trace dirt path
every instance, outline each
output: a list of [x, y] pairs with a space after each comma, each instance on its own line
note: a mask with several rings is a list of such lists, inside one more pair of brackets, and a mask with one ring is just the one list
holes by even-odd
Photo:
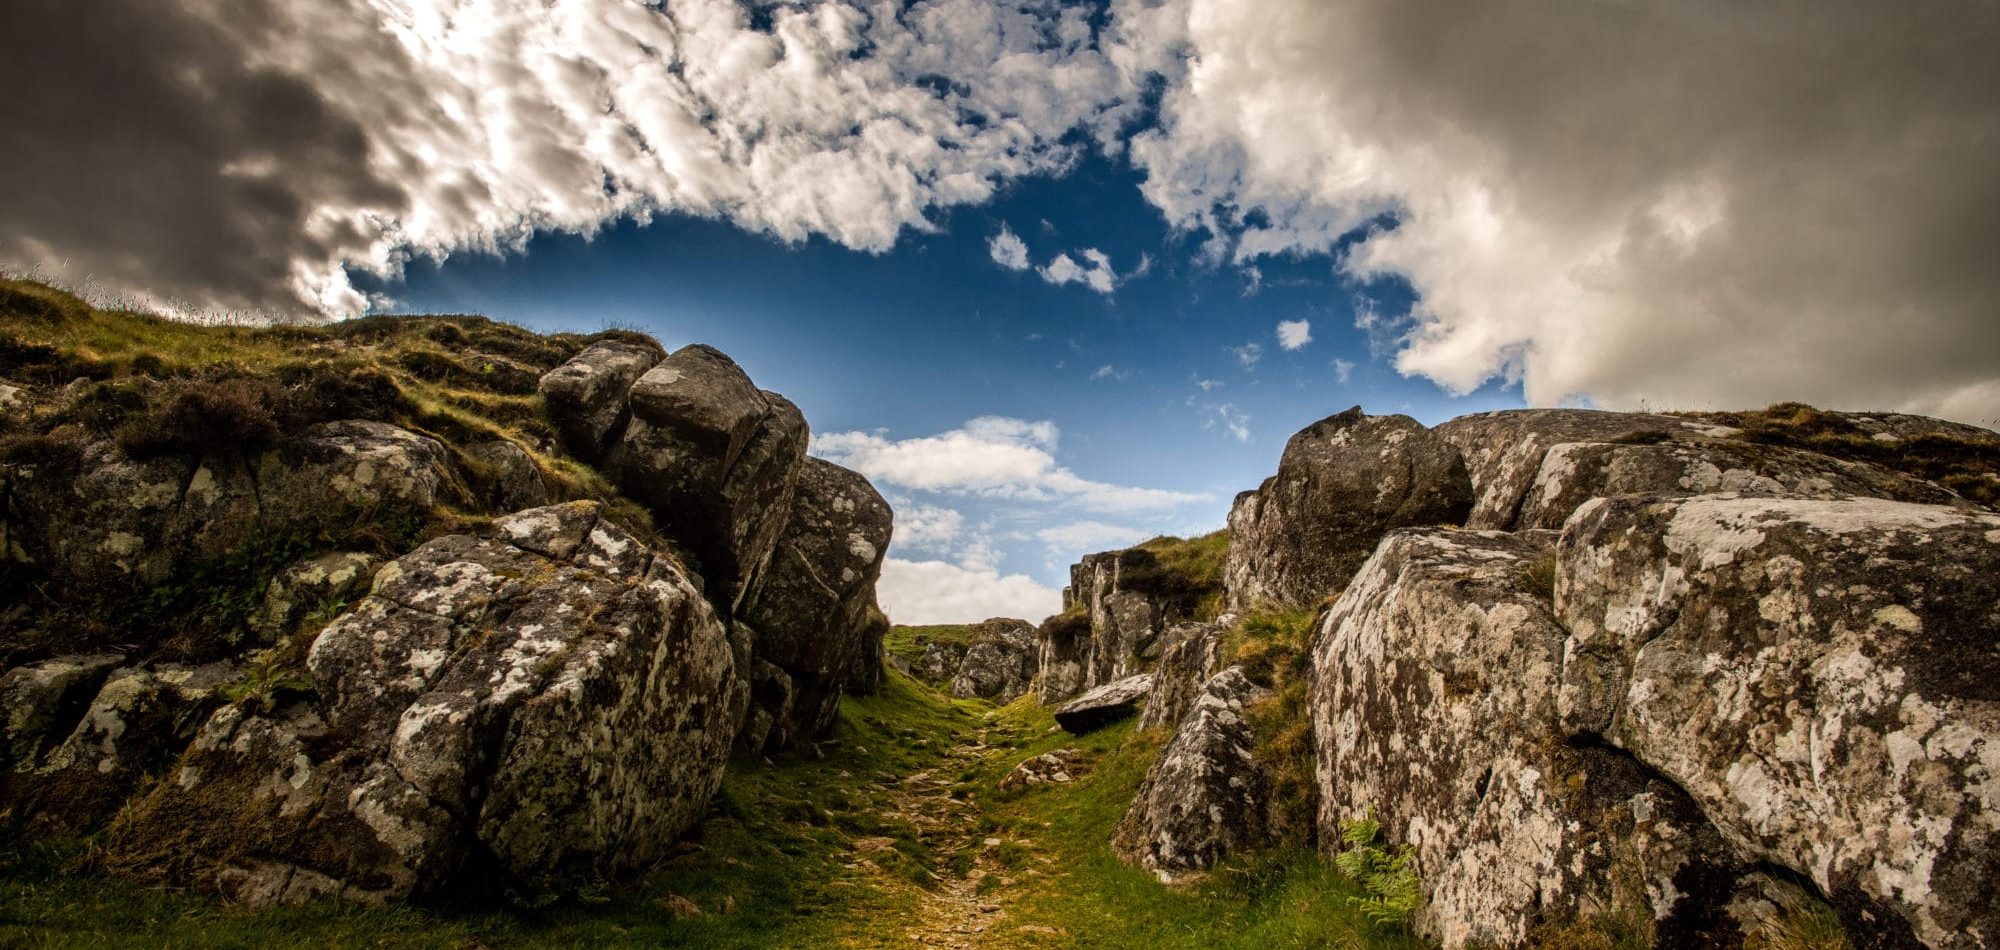
[[982, 937], [1006, 920], [1005, 887], [982, 887], [982, 882], [1005, 873], [997, 858], [1000, 839], [983, 837], [979, 832], [980, 806], [951, 795], [959, 775], [974, 767], [992, 768], [1007, 751], [985, 745], [989, 733], [983, 729], [977, 741], [948, 750], [937, 765], [903, 777], [900, 781], [877, 783], [879, 814], [886, 821], [907, 821], [918, 830], [918, 835], [937, 855], [935, 879], [923, 886], [882, 870], [868, 855], [893, 847], [892, 838], [863, 838], [855, 840], [855, 868], [867, 872], [884, 889], [914, 898], [914, 913], [901, 930], [908, 946], [949, 950], [973, 950], [987, 945]]

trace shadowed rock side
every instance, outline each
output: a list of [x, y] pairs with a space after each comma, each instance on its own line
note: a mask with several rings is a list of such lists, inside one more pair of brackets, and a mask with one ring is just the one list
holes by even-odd
[[1789, 868], [1824, 890], [1854, 932], [1904, 931], [1937, 948], [1988, 946], [2000, 938], [2000, 785], [2000, 649], [2000, 515], [1871, 499], [1767, 499], [1719, 495], [1680, 499], [1628, 497], [1591, 502], [1573, 517], [1560, 550], [1559, 615], [1572, 634], [1561, 674], [1561, 721], [1569, 734], [1601, 736], [1683, 787], [1744, 857]]
[[1302, 610], [1341, 590], [1386, 531], [1397, 527], [1463, 523], [1472, 506], [1472, 484], [1457, 450], [1416, 421], [1401, 415], [1370, 417], [1356, 407], [1309, 426], [1289, 439], [1276, 474], [1253, 492], [1239, 494], [1229, 516], [1229, 554], [1225, 577], [1229, 608], [1240, 610], [1262, 604]]
[[1053, 715], [1058, 725], [1072, 734], [1081, 734], [1134, 715], [1151, 692], [1154, 680], [1150, 674], [1140, 674], [1097, 687], [1055, 708]]
[[822, 460], [808, 457], [802, 465], [789, 518], [768, 570], [742, 609], [741, 617], [753, 628], [755, 655], [781, 669], [790, 681], [790, 707], [786, 715], [774, 715], [768, 740], [747, 741], [746, 746], [787, 746], [795, 740], [819, 735], [833, 722], [848, 675], [862, 657], [878, 656], [886, 622], [875, 601], [875, 586], [890, 539], [892, 515], [889, 507], [863, 476]]
[[649, 865], [694, 821], [718, 786], [744, 700], [722, 625], [678, 567], [601, 518], [590, 502], [527, 511], [497, 520], [487, 536], [452, 535], [432, 541], [382, 569], [369, 596], [320, 635], [308, 658], [318, 698], [226, 707], [214, 714], [166, 778], [115, 825], [108, 837], [108, 863], [142, 875], [169, 873], [252, 903], [289, 902], [327, 895], [379, 901], [430, 891], [471, 873], [516, 878], [580, 869], [609, 874]]
[[1238, 667], [1230, 667], [1207, 681], [1197, 693], [1172, 738], [1153, 765], [1112, 838], [1112, 849], [1125, 860], [1151, 871], [1164, 882], [1179, 882], [1209, 869], [1222, 858], [1263, 844], [1268, 789], [1263, 767], [1254, 756], [1255, 735], [1243, 711], [1261, 693]]
[[1139, 729], [1173, 728], [1179, 724], [1206, 684], [1219, 670], [1222, 660], [1223, 636], [1231, 618], [1224, 617], [1213, 624], [1183, 624], [1170, 629], [1165, 636], [1170, 645], [1165, 650], [1153, 675], [1153, 685], [1139, 723]]

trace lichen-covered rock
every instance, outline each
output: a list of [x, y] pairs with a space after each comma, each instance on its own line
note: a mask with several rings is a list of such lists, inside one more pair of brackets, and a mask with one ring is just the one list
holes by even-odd
[[1935, 947], [1985, 947], [2000, 939], [2000, 783], [2000, 515], [1873, 499], [1782, 499], [1721, 495], [1686, 498], [1624, 497], [1592, 501], [1577, 512], [1563, 538], [1559, 576], [1560, 616], [1573, 635], [1561, 673], [1561, 715], [1567, 732], [1604, 737], [1686, 789], [1724, 836], [1747, 857], [1796, 872], [1824, 890], [1853, 932], [1906, 934]]
[[784, 669], [791, 681], [794, 695], [786, 720], [779, 725], [780, 744], [818, 736], [833, 723], [850, 672], [862, 655], [877, 652], [886, 624], [875, 602], [875, 587], [892, 533], [892, 511], [864, 476], [823, 460], [807, 457], [799, 469], [789, 517], [767, 569], [739, 612], [756, 630], [755, 655]]
[[767, 748], [781, 748], [790, 744], [795, 694], [793, 680], [783, 669], [765, 660], [753, 658], [749, 680], [749, 701], [745, 717], [736, 738], [736, 751], [745, 755], [757, 755]]
[[1219, 624], [1182, 624], [1168, 631], [1163, 639], [1169, 643], [1153, 673], [1154, 683], [1139, 723], [1139, 729], [1173, 728], [1181, 722], [1203, 688], [1220, 669], [1224, 627]]
[[1256, 736], [1243, 711], [1261, 693], [1239, 667], [1229, 667], [1203, 684], [1172, 737], [1155, 761], [1112, 838], [1112, 849], [1125, 861], [1139, 865], [1169, 884], [1206, 871], [1222, 858], [1255, 847], [1264, 841], [1269, 790], [1264, 768], [1253, 752]]
[[1011, 770], [1002, 778], [999, 787], [1002, 792], [1018, 792], [1045, 785], [1060, 785], [1072, 783], [1083, 775], [1088, 762], [1086, 754], [1080, 749], [1069, 748], [1055, 750], [1028, 758]]
[[786, 524], [810, 434], [800, 411], [781, 395], [758, 389], [731, 359], [709, 346], [690, 345], [670, 355], [640, 377], [630, 390], [631, 417], [606, 462], [623, 491], [651, 508], [659, 528], [693, 553], [717, 601], [738, 610], [756, 587]]
[[1738, 864], [1683, 793], [1628, 757], [1595, 745], [1574, 743], [1559, 729], [1557, 689], [1566, 635], [1528, 567], [1549, 555], [1554, 534], [1411, 529], [1390, 534], [1323, 621], [1314, 649], [1311, 712], [1321, 804], [1320, 839], [1328, 848], [1340, 841], [1340, 824], [1374, 814], [1391, 840], [1412, 846], [1429, 897], [1417, 921], [1419, 931], [1447, 947], [1523, 944], [1537, 926], [1561, 926], [1601, 913], [1634, 914], [1653, 921], [1663, 946], [1702, 945], [1715, 936]]
[[1531, 409], [1498, 411], [1460, 416], [1438, 426], [1432, 432], [1460, 450], [1471, 479], [1476, 502], [1464, 523], [1469, 529], [1514, 530], [1522, 504], [1542, 469], [1545, 454], [1554, 446], [1572, 443], [1637, 443], [1680, 436], [1727, 435], [1735, 430], [1678, 417], [1645, 413], [1623, 413], [1576, 409]]
[[962, 664], [968, 645], [957, 642], [936, 640], [926, 644], [914, 668], [916, 675], [924, 681], [939, 685], [948, 684]]
[[1458, 450], [1407, 415], [1366, 416], [1358, 406], [1310, 425], [1289, 439], [1276, 475], [1236, 499], [1229, 517], [1230, 544], [1225, 579], [1229, 606], [1238, 610], [1263, 603], [1303, 609], [1341, 591], [1387, 530], [1402, 527], [1463, 522], [1472, 506], [1472, 484]]
[[155, 586], [166, 580], [180, 561], [218, 559], [283, 526], [364, 511], [385, 519], [402, 512], [424, 513], [439, 503], [451, 476], [447, 452], [438, 441], [385, 423], [351, 420], [316, 425], [269, 449], [246, 458], [220, 457], [191, 460], [177, 456], [135, 460], [109, 439], [83, 445], [73, 458], [51, 458], [15, 466], [9, 482], [9, 541], [18, 559], [37, 563], [63, 588], [105, 594]]
[[1058, 725], [1072, 734], [1083, 734], [1135, 714], [1152, 690], [1153, 678], [1150, 674], [1140, 674], [1111, 682], [1092, 689], [1056, 708], [1053, 715]]
[[[281, 571], [267, 586], [261, 603], [245, 623], [266, 642], [274, 642], [312, 613], [343, 606], [345, 601], [356, 596], [372, 578], [381, 561], [371, 554], [356, 552], [333, 552], [309, 558]], [[331, 618], [323, 613], [322, 620]]]
[[504, 439], [472, 443], [464, 448], [465, 454], [477, 463], [474, 475], [488, 508], [497, 511], [515, 511], [547, 505], [553, 500], [547, 481], [540, 467], [529, 453], [518, 444]]
[[1679, 494], [1739, 493], [1834, 498], [1856, 496], [1969, 507], [1969, 503], [1938, 485], [1865, 463], [1847, 461], [1796, 449], [1711, 438], [1683, 438], [1644, 444], [1592, 442], [1563, 443], [1549, 446], [1521, 504], [1513, 528], [1559, 528], [1578, 507], [1591, 498], [1644, 493]]
[[1161, 632], [1172, 623], [1183, 619], [1177, 607], [1153, 587], [1161, 572], [1154, 553], [1136, 548], [1087, 555], [1071, 568], [1071, 582], [1064, 592], [1064, 615], [1081, 614], [1088, 624], [1071, 624], [1052, 619], [1039, 638], [1037, 668], [1051, 673], [1044, 678], [1041, 695], [1045, 702], [1126, 677], [1146, 667], [1159, 656]]
[[28, 833], [84, 834], [97, 829], [116, 812], [126, 797], [144, 777], [165, 768], [192, 739], [211, 711], [222, 703], [225, 688], [237, 681], [242, 671], [228, 662], [195, 667], [164, 664], [154, 667], [129, 667], [112, 671], [95, 693], [65, 740], [37, 758], [15, 761], [11, 775], [0, 775], [0, 801], [28, 826]]
[[652, 348], [626, 343], [607, 341], [591, 345], [541, 378], [539, 386], [565, 445], [584, 460], [597, 462], [628, 419], [628, 394], [639, 378], [661, 361], [661, 354]]
[[319, 634], [307, 661], [316, 696], [261, 713], [251, 705], [227, 706], [213, 715], [167, 777], [121, 819], [107, 840], [110, 867], [188, 879], [250, 901], [292, 900], [324, 895], [380, 900], [431, 890], [465, 874], [468, 855], [484, 855], [479, 873], [517, 879], [578, 870], [610, 874], [651, 865], [697, 817], [716, 789], [742, 712], [742, 687], [724, 626], [670, 558], [651, 552], [584, 502], [520, 512], [495, 521], [487, 536], [452, 535], [432, 541], [378, 571], [370, 596]]
[[980, 624], [971, 644], [967, 647], [948, 688], [952, 695], [962, 698], [981, 698], [1004, 704], [1028, 691], [1033, 682], [1037, 660], [1036, 628], [1024, 621], [1006, 618], [994, 618]]
[[35, 767], [46, 750], [61, 742], [106, 678], [123, 659], [114, 653], [57, 657], [24, 665], [0, 676], [0, 721], [5, 733], [0, 735], [0, 768]]

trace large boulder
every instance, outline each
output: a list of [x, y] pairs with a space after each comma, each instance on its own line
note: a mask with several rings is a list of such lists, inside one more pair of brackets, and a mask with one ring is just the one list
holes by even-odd
[[661, 354], [653, 348], [608, 340], [591, 345], [541, 378], [539, 388], [564, 442], [578, 457], [594, 462], [600, 460], [611, 441], [620, 433], [628, 417], [628, 395], [639, 378], [661, 361]]
[[1224, 584], [1233, 610], [1266, 603], [1296, 609], [1309, 607], [1341, 591], [1387, 530], [1402, 527], [1463, 522], [1472, 507], [1472, 483], [1454, 447], [1408, 416], [1368, 416], [1356, 407], [1303, 428], [1288, 441], [1276, 475], [1236, 499], [1229, 517], [1230, 543]]
[[1590, 743], [1574, 743], [1559, 727], [1557, 691], [1567, 633], [1554, 617], [1543, 573], [1532, 569], [1552, 557], [1553, 534], [1414, 529], [1391, 533], [1325, 617], [1315, 642], [1310, 704], [1321, 802], [1320, 841], [1336, 847], [1343, 824], [1373, 815], [1393, 841], [1411, 846], [1428, 893], [1416, 929], [1447, 947], [1523, 945], [1541, 927], [1560, 928], [1603, 913], [1652, 920], [1662, 946], [1704, 945], [1727, 927], [1719, 921], [1740, 868], [1683, 792], [1629, 757]]
[[1141, 730], [1176, 727], [1194, 704], [1203, 688], [1220, 669], [1225, 628], [1219, 624], [1189, 623], [1170, 629], [1165, 636], [1169, 643], [1153, 673], [1153, 685], [1138, 726]]
[[1576, 443], [1643, 444], [1680, 436], [1729, 435], [1737, 430], [1679, 417], [1645, 413], [1622, 413], [1580, 409], [1533, 409], [1498, 411], [1460, 416], [1438, 426], [1432, 432], [1459, 450], [1469, 471], [1476, 501], [1464, 524], [1473, 529], [1510, 530], [1516, 527], [1521, 507], [1543, 468], [1544, 458], [1553, 446]]
[[1166, 576], [1155, 554], [1141, 547], [1086, 555], [1071, 568], [1071, 582], [1063, 594], [1064, 613], [1088, 618], [1088, 626], [1045, 628], [1050, 633], [1062, 632], [1064, 636], [1045, 638], [1038, 648], [1038, 669], [1055, 669], [1055, 675], [1044, 682], [1044, 701], [1055, 695], [1055, 683], [1069, 680], [1068, 668], [1076, 667], [1074, 691], [1106, 684], [1148, 668], [1163, 648], [1161, 633], [1175, 622], [1185, 619], [1186, 607], [1160, 586]]
[[738, 365], [712, 346], [691, 345], [671, 354], [640, 377], [629, 392], [630, 418], [605, 462], [623, 491], [650, 507], [660, 528], [693, 554], [716, 602], [739, 611], [771, 558], [787, 520], [808, 444], [808, 427], [798, 408], [778, 394], [758, 390]]
[[794, 739], [815, 737], [831, 725], [850, 672], [862, 656], [877, 653], [885, 625], [875, 600], [875, 587], [892, 532], [892, 510], [863, 476], [822, 459], [806, 458], [800, 468], [790, 516], [762, 582], [750, 594], [740, 613], [756, 631], [755, 654], [787, 672], [794, 687], [790, 714], [777, 730], [780, 746]]
[[1004, 704], [1027, 692], [1033, 683], [1037, 657], [1036, 628], [1024, 621], [1010, 618], [993, 618], [977, 626], [977, 632], [964, 654], [948, 686], [949, 692], [956, 697], [985, 699]]
[[1561, 671], [1561, 719], [1568, 734], [1594, 737], [1647, 763], [1686, 792], [1741, 854], [1809, 879], [1827, 894], [1852, 932], [1911, 937], [1933, 947], [1988, 947], [2000, 940], [2000, 783], [2000, 515], [1872, 499], [1782, 499], [1720, 495], [1689, 498], [1621, 497], [1590, 502], [1577, 512], [1563, 536], [1557, 602], [1572, 637]]
[[1058, 726], [1073, 734], [1081, 734], [1098, 729], [1135, 714], [1151, 692], [1153, 681], [1151, 674], [1140, 674], [1108, 683], [1088, 691], [1056, 708], [1053, 714]]
[[696, 820], [716, 788], [746, 701], [725, 628], [673, 559], [650, 550], [600, 515], [594, 503], [573, 503], [501, 517], [484, 536], [454, 535], [435, 539], [378, 571], [370, 595], [318, 635], [306, 661], [313, 693], [303, 699], [275, 687], [215, 712], [164, 780], [120, 818], [107, 839], [106, 865], [133, 873], [179, 878], [249, 902], [291, 901], [324, 896], [387, 900], [486, 875], [512, 881], [569, 873], [612, 874], [649, 866]]
[[1243, 712], [1261, 693], [1239, 667], [1230, 667], [1205, 682], [1179, 724], [1173, 737], [1156, 760], [1113, 836], [1112, 849], [1123, 859], [1151, 871], [1164, 882], [1173, 883], [1212, 868], [1220, 859], [1263, 844], [1269, 791], [1265, 770], [1254, 754], [1256, 734]]
[[[1092, 625], [1088, 614], [1068, 609], [1045, 619], [1037, 628], [1037, 671], [1035, 689], [1038, 701], [1045, 705], [1053, 705], [1073, 697], [1085, 688], [1092, 635]], [[1070, 596], [1066, 588], [1065, 599]]]

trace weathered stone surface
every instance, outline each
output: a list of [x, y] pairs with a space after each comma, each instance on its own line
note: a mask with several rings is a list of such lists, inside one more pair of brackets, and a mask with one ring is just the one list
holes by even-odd
[[248, 625], [265, 643], [274, 642], [315, 611], [334, 607], [358, 595], [371, 579], [381, 560], [370, 554], [355, 552], [334, 552], [311, 557], [280, 572], [267, 586], [262, 602], [247, 620]]
[[758, 755], [767, 748], [781, 748], [790, 744], [795, 696], [793, 680], [783, 669], [765, 660], [752, 659], [752, 671], [748, 681], [750, 698], [745, 718], [736, 738], [736, 751], [744, 755]]
[[540, 467], [525, 449], [513, 442], [505, 440], [490, 440], [465, 446], [464, 453], [483, 466], [484, 471], [474, 473], [487, 507], [497, 511], [515, 511], [547, 505], [553, 500], [547, 481]]
[[0, 716], [4, 716], [4, 745], [0, 745], [0, 768], [31, 768], [38, 763], [44, 751], [61, 742], [105, 679], [123, 659], [114, 653], [58, 657], [18, 667], [0, 676]]
[[1053, 713], [1058, 725], [1072, 734], [1081, 734], [1104, 726], [1135, 713], [1151, 691], [1154, 678], [1149, 674], [1139, 674], [1099, 686], [1056, 708]]
[[1084, 774], [1089, 759], [1081, 749], [1068, 748], [1055, 750], [1026, 759], [1004, 776], [999, 786], [1002, 792], [1018, 792], [1045, 785], [1069, 784]]
[[1154, 683], [1139, 724], [1139, 729], [1174, 728], [1179, 724], [1192, 706], [1204, 686], [1220, 670], [1224, 628], [1221, 624], [1182, 624], [1167, 631], [1163, 639], [1169, 643], [1153, 673]]
[[1871, 465], [1788, 448], [1709, 438], [1687, 438], [1650, 444], [1579, 442], [1550, 445], [1521, 503], [1514, 528], [1560, 528], [1573, 511], [1591, 498], [1643, 493], [1682, 494], [1737, 493], [1831, 498], [1861, 496], [1966, 507], [1971, 505], [1940, 486]]
[[0, 411], [18, 411], [27, 407], [27, 398], [24, 389], [0, 381]]
[[944, 641], [932, 641], [926, 645], [915, 666], [916, 675], [927, 682], [942, 685], [950, 682], [963, 662], [968, 646], [963, 643]]
[[39, 563], [64, 588], [102, 593], [154, 586], [166, 580], [178, 562], [222, 557], [278, 526], [366, 509], [380, 516], [430, 510], [449, 481], [448, 455], [437, 441], [379, 422], [343, 421], [309, 427], [294, 438], [246, 460], [222, 457], [191, 461], [178, 457], [134, 460], [108, 439], [85, 444], [75, 460], [54, 459], [16, 466], [9, 482], [9, 540], [19, 558]]
[[519, 395], [534, 393], [537, 389], [541, 374], [536, 368], [507, 357], [488, 353], [472, 353], [459, 358], [466, 371], [484, 388], [497, 392]]
[[1655, 920], [1662, 945], [1701, 945], [1713, 935], [1739, 867], [1684, 794], [1613, 750], [1571, 743], [1559, 728], [1557, 691], [1566, 634], [1527, 567], [1549, 555], [1554, 534], [1411, 529], [1391, 533], [1324, 619], [1315, 647], [1311, 710], [1321, 802], [1320, 841], [1333, 848], [1341, 823], [1374, 813], [1391, 841], [1413, 845], [1429, 898], [1417, 921], [1420, 932], [1445, 946], [1522, 944], [1537, 925], [1561, 925], [1602, 912], [1637, 913]]
[[240, 670], [230, 662], [191, 667], [164, 664], [153, 668], [128, 667], [109, 673], [66, 739], [38, 758], [15, 761], [11, 775], [0, 776], [0, 797], [31, 834], [54, 833], [74, 835], [94, 831], [110, 818], [142, 778], [165, 768], [192, 739], [209, 713], [223, 702], [224, 688], [239, 678]]
[[1088, 615], [1066, 611], [1045, 619], [1037, 628], [1037, 676], [1035, 687], [1038, 701], [1045, 705], [1053, 705], [1074, 696], [1085, 688], [1092, 630]]
[[623, 426], [628, 414], [628, 394], [639, 378], [661, 361], [661, 354], [651, 348], [619, 342], [601, 342], [589, 346], [572, 359], [543, 376], [538, 384], [565, 443], [580, 457], [590, 461], [598, 461]]
[[1400, 527], [1463, 522], [1472, 506], [1472, 484], [1458, 450], [1407, 415], [1366, 416], [1358, 406], [1305, 427], [1288, 442], [1277, 473], [1254, 492], [1238, 495], [1229, 517], [1230, 545], [1224, 584], [1233, 610], [1266, 603], [1299, 610], [1340, 592], [1386, 531]]
[[789, 517], [768, 568], [740, 611], [756, 630], [755, 655], [784, 669], [795, 689], [789, 716], [779, 729], [780, 744], [821, 735], [834, 721], [848, 676], [863, 655], [877, 652], [886, 623], [875, 602], [875, 587], [892, 533], [892, 511], [864, 476], [818, 458], [806, 458], [800, 468]]
[[1264, 768], [1253, 753], [1256, 736], [1243, 711], [1261, 693], [1239, 667], [1230, 667], [1205, 682], [1154, 764], [1112, 838], [1112, 849], [1125, 861], [1139, 865], [1170, 884], [1207, 870], [1222, 858], [1257, 846], [1264, 841], [1268, 787]]
[[1726, 838], [1746, 856], [1800, 873], [1824, 891], [1855, 932], [1905, 932], [1937, 948], [1986, 946], [2000, 939], [2000, 784], [2000, 648], [2000, 515], [1872, 499], [1777, 499], [1719, 495], [1688, 498], [1621, 497], [1590, 502], [1577, 512], [1562, 541], [1558, 605], [1573, 636], [1561, 674], [1561, 716], [1570, 734], [1596, 735], [1642, 760], [1686, 790]]
[[1147, 667], [1159, 656], [1161, 635], [1167, 626], [1184, 619], [1181, 607], [1155, 587], [1162, 574], [1157, 558], [1151, 551], [1135, 548], [1087, 555], [1071, 568], [1071, 584], [1064, 591], [1065, 614], [1080, 613], [1089, 620], [1086, 625], [1052, 617], [1039, 637], [1037, 668], [1049, 672], [1043, 678], [1040, 695], [1044, 703], [1129, 676]]
[[1510, 530], [1515, 527], [1521, 507], [1542, 468], [1544, 457], [1553, 446], [1571, 443], [1610, 443], [1625, 440], [1732, 433], [1736, 430], [1672, 416], [1573, 409], [1500, 410], [1457, 417], [1436, 427], [1433, 432], [1460, 451], [1471, 478], [1476, 501], [1464, 524], [1467, 528]]
[[610, 874], [650, 865], [693, 822], [716, 789], [743, 707], [742, 689], [724, 626], [675, 565], [600, 517], [592, 502], [518, 512], [496, 521], [487, 537], [441, 537], [380, 569], [370, 596], [319, 634], [307, 660], [317, 698], [286, 703], [268, 714], [240, 704], [217, 711], [165, 780], [123, 818], [108, 842], [110, 866], [156, 872], [163, 848], [183, 852], [165, 871], [252, 901], [290, 900], [323, 895], [380, 900], [430, 890], [464, 874], [468, 854], [488, 856], [479, 872], [519, 878], [577, 868]]
[[748, 594], [755, 589], [785, 526], [808, 444], [808, 428], [797, 408], [778, 394], [758, 390], [735, 363], [715, 349], [695, 344], [675, 352], [642, 375], [631, 391], [631, 418], [606, 462], [624, 492], [650, 506], [661, 529], [693, 553], [717, 601], [739, 610]]
[[963, 698], [981, 698], [1004, 704], [1028, 691], [1034, 679], [1037, 658], [1036, 629], [1025, 621], [1007, 618], [993, 618], [979, 625], [979, 631], [967, 648], [949, 685], [950, 694]]

